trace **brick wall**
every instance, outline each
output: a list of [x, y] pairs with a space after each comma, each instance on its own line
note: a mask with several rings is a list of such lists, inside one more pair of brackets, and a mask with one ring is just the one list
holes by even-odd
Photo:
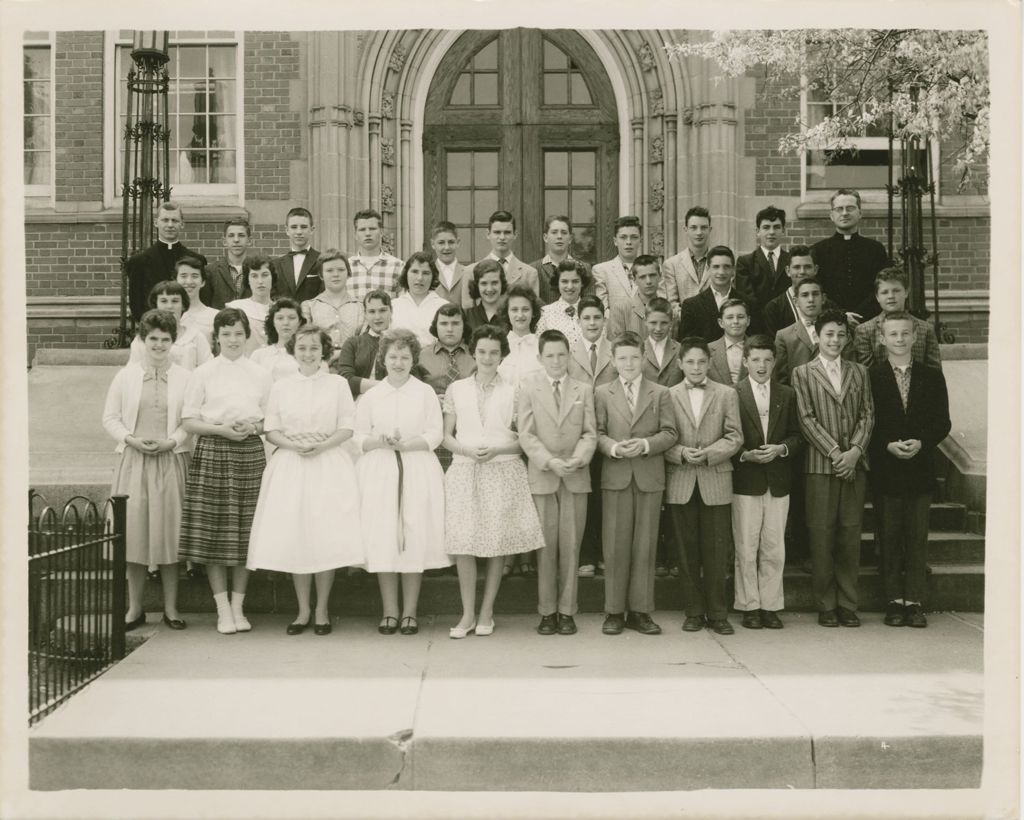
[[55, 198], [59, 202], [101, 200], [103, 192], [103, 53], [104, 36], [102, 32], [57, 32], [55, 63], [55, 81], [56, 99], [54, 108], [56, 140], [55, 153]]
[[281, 32], [248, 32], [245, 37], [245, 122], [244, 126], [246, 191], [247, 199], [287, 199], [290, 188], [290, 161], [301, 157], [302, 137], [300, 114], [292, 110], [291, 82], [300, 78], [299, 47], [290, 34]]
[[784, 79], [766, 80], [762, 72], [755, 72], [755, 100], [744, 116], [745, 146], [746, 156], [756, 158], [755, 175], [755, 193], [759, 196], [771, 197], [800, 196], [800, 161], [798, 155], [780, 154], [778, 150], [778, 141], [783, 134], [791, 132], [800, 113], [799, 99], [787, 98], [779, 93]]

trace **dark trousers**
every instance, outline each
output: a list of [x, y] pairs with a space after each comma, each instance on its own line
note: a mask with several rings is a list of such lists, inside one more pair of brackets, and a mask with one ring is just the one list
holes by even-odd
[[602, 497], [601, 484], [602, 454], [596, 451], [590, 463], [591, 486], [592, 490], [589, 500], [583, 538], [581, 545], [579, 562], [580, 566], [589, 565], [596, 566], [602, 557], [603, 546], [602, 539]]
[[789, 566], [797, 566], [808, 559], [810, 555], [806, 522], [805, 485], [805, 475], [798, 470], [794, 470], [790, 494], [790, 508], [785, 530], [785, 541], [786, 561]]
[[834, 610], [837, 605], [855, 611], [858, 603], [858, 576], [860, 561], [860, 542], [867, 474], [858, 470], [853, 481], [847, 481], [832, 475], [806, 474], [806, 516], [812, 564], [812, 586], [816, 609], [820, 611]]
[[881, 563], [886, 599], [892, 601], [901, 598], [908, 602], [922, 603], [927, 589], [926, 571], [928, 538], [928, 520], [931, 501], [931, 494], [884, 495], [879, 492], [875, 494], [875, 511], [881, 523]]
[[725, 582], [727, 561], [731, 550], [731, 504], [707, 506], [701, 498], [699, 488], [696, 484], [690, 499], [684, 504], [668, 504], [679, 555], [680, 577], [682, 584], [684, 609], [687, 616], [707, 615], [711, 620], [725, 619], [727, 615]]

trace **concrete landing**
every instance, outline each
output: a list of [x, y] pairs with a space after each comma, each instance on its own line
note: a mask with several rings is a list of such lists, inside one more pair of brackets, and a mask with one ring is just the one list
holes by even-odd
[[891, 629], [872, 616], [860, 630], [819, 628], [812, 614], [788, 614], [782, 631], [741, 629], [733, 636], [680, 632], [680, 613], [659, 613], [663, 636], [602, 636], [600, 615], [580, 615], [578, 636], [536, 636], [534, 615], [500, 615], [494, 636], [453, 641], [446, 634], [455, 619], [423, 618], [419, 636], [380, 636], [366, 617], [336, 619], [332, 636], [285, 636], [286, 616], [253, 616], [253, 633], [220, 637], [211, 615], [190, 615], [188, 631], [174, 633], [153, 621], [147, 643], [30, 732], [30, 780], [32, 789], [372, 789], [596, 792], [720, 788], [978, 788], [982, 764], [983, 627], [980, 616], [933, 615], [927, 630]]

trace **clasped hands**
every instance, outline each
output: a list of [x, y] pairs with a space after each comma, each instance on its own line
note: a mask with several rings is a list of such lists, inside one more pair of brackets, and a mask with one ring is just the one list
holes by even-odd
[[620, 458], [631, 458], [643, 455], [645, 451], [645, 443], [643, 438], [632, 438], [618, 442], [615, 447], [614, 456]]
[[708, 465], [708, 452], [706, 448], [692, 447], [680, 445], [675, 445], [665, 452], [665, 457], [671, 464], [688, 464], [696, 466], [704, 466]]
[[897, 458], [903, 460], [908, 460], [916, 456], [922, 447], [922, 441], [915, 439], [909, 439], [890, 442], [887, 446], [888, 452]]
[[852, 447], [845, 451], [834, 450], [830, 456], [834, 470], [839, 478], [850, 481], [854, 480], [856, 473], [856, 468], [862, 454], [860, 448]]
[[745, 451], [743, 455], [743, 461], [761, 464], [769, 463], [782, 456], [785, 448], [780, 444], [766, 444], [757, 448]]
[[587, 465], [583, 460], [577, 457], [572, 457], [568, 459], [564, 459], [555, 457], [548, 462], [548, 468], [554, 472], [560, 477], [564, 478]]
[[154, 454], [173, 450], [176, 446], [176, 442], [172, 439], [159, 440], [153, 439], [140, 439], [130, 435], [125, 438], [125, 444], [132, 447], [137, 450], [146, 454]]

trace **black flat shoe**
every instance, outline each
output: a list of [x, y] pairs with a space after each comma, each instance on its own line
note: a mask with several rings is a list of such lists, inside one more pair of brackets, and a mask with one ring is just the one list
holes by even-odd
[[141, 613], [137, 618], [125, 623], [125, 630], [126, 632], [134, 630], [146, 622], [146, 618], [145, 613]]
[[621, 613], [606, 615], [602, 627], [602, 633], [608, 635], [617, 635], [622, 633], [625, 627], [625, 615]]
[[390, 635], [394, 634], [398, 631], [399, 625], [398, 618], [390, 616], [385, 616], [378, 627], [378, 632], [383, 635]]
[[704, 629], [705, 623], [705, 616], [702, 615], [698, 616], [688, 616], [686, 617], [682, 626], [682, 631], [691, 632], [698, 632]]
[[165, 613], [163, 616], [163, 623], [172, 630], [183, 630], [187, 628], [187, 625], [185, 621], [179, 618], [169, 618]]
[[314, 634], [322, 636], [323, 635], [329, 635], [332, 631], [332, 626], [330, 622], [323, 624], [314, 624]]
[[557, 634], [558, 628], [556, 613], [551, 614], [542, 616], [536, 630], [541, 635], [552, 635]]
[[301, 635], [309, 626], [309, 622], [308, 619], [306, 623], [292, 623], [287, 626], [286, 631], [286, 635]]
[[860, 627], [860, 620], [856, 613], [852, 610], [842, 607], [837, 607], [837, 618], [840, 625], [844, 627]]
[[418, 633], [418, 622], [416, 618], [411, 616], [408, 616], [403, 618], [401, 622], [400, 633], [403, 635], [414, 635]]

